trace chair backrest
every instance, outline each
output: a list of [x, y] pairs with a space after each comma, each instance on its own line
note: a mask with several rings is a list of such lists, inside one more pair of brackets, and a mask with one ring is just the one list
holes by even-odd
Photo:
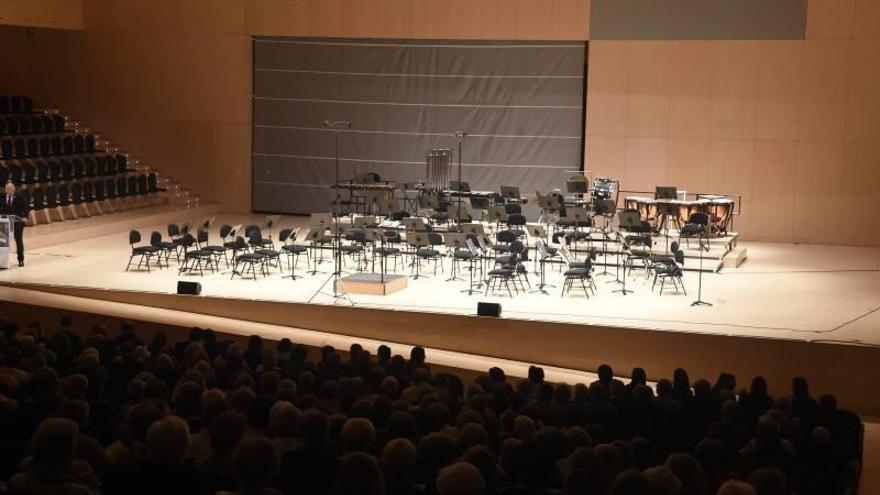
[[185, 248], [189, 248], [190, 247], [195, 243], [195, 239], [191, 234], [187, 233], [183, 237], [181, 241], [181, 245]]
[[244, 231], [245, 235], [247, 238], [251, 238], [254, 231], [260, 232], [260, 228], [256, 225], [251, 224], [246, 226]]
[[504, 230], [497, 233], [496, 238], [498, 242], [505, 243], [511, 243], [517, 240], [517, 235], [513, 232], [508, 230]]
[[141, 236], [138, 230], [131, 230], [129, 234], [129, 242], [132, 246], [133, 245], [141, 241]]
[[689, 219], [689, 223], [699, 225], [707, 225], [709, 222], [709, 217], [707, 213], [703, 212], [696, 212], [691, 214]]
[[197, 239], [199, 244], [207, 244], [209, 239], [209, 234], [207, 230], [205, 229], [200, 229], [197, 233]]
[[237, 236], [235, 240], [234, 250], [242, 250], [247, 248], [247, 244], [242, 236]]
[[167, 227], [167, 234], [171, 237], [175, 237], [180, 235], [180, 229], [178, 225], [176, 224], [168, 224]]
[[678, 242], [677, 241], [673, 241], [670, 246], [670, 249], [672, 253], [674, 253], [678, 252], [680, 247]]
[[504, 207], [505, 210], [508, 215], [513, 214], [517, 214], [521, 213], [522, 209], [520, 204], [516, 203], [507, 203]]
[[251, 244], [255, 246], [262, 246], [262, 236], [259, 228], [255, 229], [256, 230], [251, 230], [248, 236]]
[[155, 247], [158, 247], [159, 245], [162, 241], [162, 237], [161, 233], [157, 231], [154, 231], [151, 233], [150, 244]]
[[279, 237], [279, 242], [284, 243], [286, 243], [290, 236], [293, 229], [287, 228], [280, 230]]
[[229, 235], [232, 230], [232, 226], [227, 224], [223, 224], [220, 228], [219, 233], [221, 239], [225, 240]]
[[674, 257], [676, 263], [681, 267], [683, 266], [685, 258], [684, 256], [684, 252], [681, 250], [679, 250], [675, 252]]

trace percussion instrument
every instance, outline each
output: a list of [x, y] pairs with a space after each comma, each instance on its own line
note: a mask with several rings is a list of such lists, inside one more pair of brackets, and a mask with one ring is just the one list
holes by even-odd
[[438, 148], [426, 152], [426, 185], [429, 190], [439, 191], [449, 187], [449, 182], [452, 170], [452, 150], [447, 148]]
[[610, 199], [611, 200], [617, 201], [617, 195], [619, 191], [619, 181], [616, 179], [600, 177], [593, 180], [592, 197], [593, 201], [604, 200]]
[[686, 201], [667, 199], [655, 199], [643, 197], [629, 196], [625, 198], [625, 208], [637, 210], [642, 218], [659, 228], [656, 222], [660, 219], [662, 210], [674, 210], [671, 220], [679, 226], [689, 222], [690, 217], [695, 213], [701, 212], [709, 214], [710, 225], [719, 233], [726, 233], [732, 218], [735, 204], [733, 200], [724, 196], [710, 195], [701, 195], [699, 199]]

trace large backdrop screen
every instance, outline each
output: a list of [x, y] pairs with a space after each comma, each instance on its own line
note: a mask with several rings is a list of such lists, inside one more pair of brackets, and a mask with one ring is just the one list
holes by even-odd
[[259, 37], [254, 39], [253, 152], [253, 210], [262, 212], [303, 213], [326, 211], [333, 194], [328, 186], [335, 181], [335, 132], [322, 127], [325, 120], [352, 122], [351, 129], [340, 133], [340, 180], [347, 180], [366, 172], [378, 172], [384, 181], [411, 182], [425, 180], [425, 152], [437, 148], [450, 148], [457, 152], [456, 130], [469, 134], [464, 142], [462, 178], [470, 183], [473, 190], [498, 190], [500, 186], [519, 186], [522, 194], [551, 190], [582, 165], [585, 53], [586, 43], [356, 40]]

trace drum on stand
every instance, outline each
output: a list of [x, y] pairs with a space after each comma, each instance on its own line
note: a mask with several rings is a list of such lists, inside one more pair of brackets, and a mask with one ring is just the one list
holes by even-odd
[[709, 216], [709, 221], [716, 233], [723, 234], [727, 234], [731, 223], [735, 206], [734, 200], [727, 197], [714, 195], [705, 195], [700, 198], [708, 202], [706, 212]]

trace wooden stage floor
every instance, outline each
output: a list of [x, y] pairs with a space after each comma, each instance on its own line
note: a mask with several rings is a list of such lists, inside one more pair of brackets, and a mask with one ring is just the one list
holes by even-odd
[[[546, 273], [550, 294], [524, 293], [510, 297], [500, 291], [485, 297], [482, 291], [471, 296], [459, 292], [469, 286], [466, 281], [445, 282], [451, 267], [446, 259], [446, 273], [434, 276], [429, 264], [421, 270], [430, 276], [410, 281], [407, 289], [388, 296], [352, 295], [355, 307], [466, 315], [475, 314], [477, 301], [501, 302], [504, 318], [708, 334], [758, 337], [804, 341], [880, 345], [880, 249], [868, 248], [741, 242], [750, 255], [742, 266], [703, 275], [703, 299], [712, 303], [714, 307], [690, 307], [697, 295], [698, 273], [685, 273], [687, 294], [655, 291], [640, 269], [627, 276], [627, 288], [635, 292], [625, 297], [612, 291], [619, 288], [614, 276], [597, 276], [598, 293], [589, 299], [576, 289], [560, 298], [561, 274], [549, 266]], [[26, 268], [0, 271], [0, 282], [166, 293], [174, 293], [177, 280], [200, 281], [205, 295], [224, 298], [306, 303], [327, 279], [329, 274], [306, 275], [304, 258], [296, 272], [305, 278], [292, 281], [276, 270], [269, 278], [231, 280], [228, 272], [209, 275], [188, 274], [179, 276], [173, 261], [171, 269], [124, 272], [129, 252], [126, 229], [120, 227], [116, 233], [83, 237], [72, 231], [60, 241], [28, 250]], [[263, 217], [220, 216], [214, 224], [258, 221]], [[284, 216], [281, 227], [303, 225], [305, 218]], [[151, 230], [165, 231], [165, 224], [140, 227], [146, 239]], [[319, 294], [313, 301], [318, 304], [333, 304], [333, 299]], [[330, 258], [317, 269], [328, 272], [333, 270]], [[37, 241], [40, 233], [27, 231], [27, 241]], [[175, 212], [178, 221], [187, 218], [187, 212]], [[540, 277], [530, 273], [533, 288]], [[211, 241], [219, 241], [215, 227]]]

